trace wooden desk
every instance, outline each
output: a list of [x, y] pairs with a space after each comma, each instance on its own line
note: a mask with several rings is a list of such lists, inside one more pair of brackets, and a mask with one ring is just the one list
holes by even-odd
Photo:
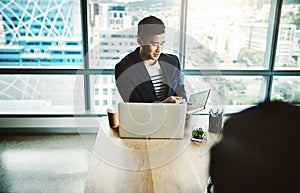
[[95, 144], [94, 151], [96, 158], [90, 168], [87, 179], [84, 193], [175, 193], [179, 192], [186, 193], [200, 193], [206, 191], [208, 177], [209, 155], [209, 151], [211, 147], [218, 139], [219, 134], [208, 133], [208, 140], [202, 143], [192, 142], [190, 140], [192, 128], [196, 126], [207, 127], [208, 121], [208, 117], [204, 116], [200, 117], [193, 116], [186, 124], [185, 133], [184, 138], [180, 140], [176, 139], [167, 140], [159, 139], [119, 139], [117, 131], [109, 128], [107, 118], [101, 119], [101, 126], [99, 130]]

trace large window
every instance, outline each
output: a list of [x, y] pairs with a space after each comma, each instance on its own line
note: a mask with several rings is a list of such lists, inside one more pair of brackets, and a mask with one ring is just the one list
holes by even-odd
[[[166, 25], [166, 41], [165, 50], [172, 53], [179, 53], [179, 44], [178, 40], [179, 38], [180, 16], [180, 0], [166, 1], [135, 1], [127, 3], [123, 3], [126, 1], [120, 1], [120, 3], [115, 3], [114, 1], [103, 3], [97, 1], [89, 0], [90, 19], [89, 28], [90, 36], [89, 53], [90, 67], [100, 69], [113, 69], [115, 64], [126, 55], [134, 50], [138, 46], [137, 41], [137, 31], [136, 27], [139, 21], [143, 18], [150, 15], [154, 15], [162, 19]], [[95, 8], [97, 8], [98, 12], [94, 12]]]
[[189, 0], [187, 14], [187, 34], [192, 37], [187, 37], [185, 55], [189, 60], [186, 64], [186, 68], [193, 69], [213, 68], [224, 69], [262, 69], [264, 66], [264, 58], [267, 41], [267, 35], [269, 20], [271, 0], [241, 0], [237, 1], [233, 0], [215, 0], [205, 1]]
[[82, 55], [81, 20], [79, 1], [67, 0], [47, 0], [29, 1], [18, 0], [14, 1], [0, 1], [0, 55], [0, 67], [7, 67], [24, 68], [28, 67], [35, 68], [80, 68], [83, 62]]
[[[4, 74], [0, 75], [0, 92], [1, 114], [9, 113], [12, 114], [57, 114], [72, 114], [74, 104], [82, 107], [84, 103], [83, 76], [76, 76], [76, 74], [62, 73], [61, 69], [81, 69], [83, 66], [83, 55], [81, 29], [80, 0], [47, 0], [29, 1], [17, 0], [15, 1], [0, 1], [0, 70], [11, 69], [11, 74]], [[80, 95], [80, 101], [72, 99], [75, 93]], [[30, 70], [37, 70], [33, 75]], [[44, 73], [47, 68], [48, 73]], [[75, 89], [75, 85], [80, 88]], [[77, 93], [77, 89], [81, 91]]]
[[[18, 114], [36, 113], [39, 114], [51, 114], [55, 113], [68, 114], [73, 113], [73, 107], [76, 106], [77, 113], [83, 113], [84, 107], [83, 109], [84, 102], [83, 78], [82, 76], [68, 75], [18, 75], [9, 74], [0, 76], [0, 91], [1, 98], [0, 102], [1, 108], [1, 113]], [[73, 99], [74, 94], [77, 96]]]
[[[270, 0], [242, 0], [238, 1], [230, 0], [226, 1], [218, 0], [203, 1], [189, 0], [187, 3], [187, 16], [186, 25], [187, 33], [185, 45], [185, 70], [191, 73], [194, 70], [200, 70], [202, 75], [207, 76], [206, 70], [213, 70], [217, 75], [221, 73], [224, 89], [224, 103], [227, 107], [231, 105], [240, 105], [241, 108], [267, 100], [282, 100], [298, 104], [300, 103], [298, 89], [287, 89], [297, 83], [300, 65], [298, 59], [300, 52], [299, 17], [300, 13], [300, 1], [296, 0], [286, 0], [282, 1]], [[292, 77], [286, 70], [294, 72], [297, 77]], [[281, 75], [283, 76], [277, 77], [273, 75]], [[202, 84], [198, 81], [196, 85]], [[277, 17], [279, 13], [282, 17]], [[196, 75], [195, 79], [199, 79]]]
[[163, 51], [177, 55], [181, 62], [186, 89], [188, 94], [208, 88], [212, 89], [209, 105], [223, 105], [229, 109], [239, 110], [266, 100], [282, 100], [300, 104], [300, 94], [298, 90], [300, 70], [300, 33], [299, 28], [300, 0], [211, 0], [207, 1], [189, 0], [130, 0], [126, 1], [70, 0], [45, 0], [31, 1], [17, 0], [13, 1], [1, 0], [0, 6], [0, 94], [1, 114], [14, 114], [18, 113], [31, 114], [81, 114], [86, 112], [100, 114], [104, 113], [107, 107], [122, 101], [115, 85], [114, 74], [114, 65], [123, 57], [137, 47], [137, 22], [145, 16], [154, 15], [162, 19], [166, 25], [166, 44]]

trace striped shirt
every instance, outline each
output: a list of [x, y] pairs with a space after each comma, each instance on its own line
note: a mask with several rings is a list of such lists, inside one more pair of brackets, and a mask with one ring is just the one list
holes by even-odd
[[159, 101], [163, 101], [166, 97], [167, 99], [168, 87], [168, 86], [163, 72], [160, 65], [159, 64], [157, 60], [154, 65], [148, 66], [150, 65], [145, 65], [147, 70], [149, 74], [155, 90], [155, 92]]

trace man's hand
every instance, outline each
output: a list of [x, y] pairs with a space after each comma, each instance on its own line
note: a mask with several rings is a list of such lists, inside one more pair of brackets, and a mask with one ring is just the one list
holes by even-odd
[[184, 97], [175, 96], [171, 96], [167, 98], [163, 101], [161, 102], [166, 103], [177, 103], [178, 104], [183, 103], [186, 101], [182, 98]]

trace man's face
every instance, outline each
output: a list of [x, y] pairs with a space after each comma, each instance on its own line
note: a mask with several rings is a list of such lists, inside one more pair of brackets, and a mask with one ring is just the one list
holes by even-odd
[[162, 51], [165, 41], [165, 34], [160, 34], [158, 35], [154, 35], [150, 36], [144, 40], [143, 40], [139, 38], [138, 43], [140, 44], [141, 48], [141, 52], [142, 59], [147, 60], [157, 60], [159, 57]]

